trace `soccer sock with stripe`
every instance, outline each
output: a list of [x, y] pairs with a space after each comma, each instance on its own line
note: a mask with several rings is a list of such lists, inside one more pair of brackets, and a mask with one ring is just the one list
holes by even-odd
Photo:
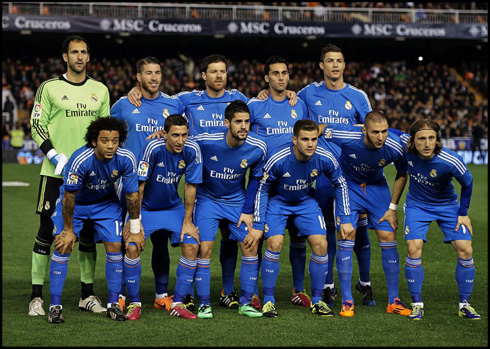
[[369, 235], [367, 225], [367, 218], [364, 218], [358, 221], [358, 226], [356, 230], [356, 235], [354, 247], [353, 249], [356, 255], [358, 261], [360, 281], [366, 283], [370, 283], [370, 264], [371, 252]]
[[238, 250], [238, 243], [234, 240], [226, 240], [220, 239], [220, 261], [222, 269], [222, 279], [224, 294], [226, 295], [231, 294], [234, 290], [234, 276], [236, 267]]
[[276, 282], [278, 277], [280, 268], [279, 258], [281, 252], [274, 252], [266, 249], [262, 263], [261, 269], [263, 290], [264, 298], [264, 304], [270, 301], [275, 305], [275, 300], [274, 295]]
[[299, 242], [295, 243], [291, 242], [290, 241], [289, 258], [291, 265], [292, 270], [293, 286], [296, 292], [304, 291], [304, 279], [306, 260], [306, 242]]
[[459, 291], [460, 299], [460, 303], [466, 302], [470, 303], [469, 300], [473, 287], [475, 275], [475, 268], [473, 258], [466, 259], [458, 258], [456, 267], [455, 276]]
[[397, 249], [397, 240], [390, 242], [380, 242], [381, 250], [382, 264], [387, 284], [388, 298], [389, 304], [393, 303], [395, 298], [398, 298], [399, 282], [399, 274], [400, 270], [399, 265], [399, 255]]
[[124, 280], [126, 284], [128, 292], [129, 300], [131, 302], [140, 302], [139, 289], [140, 284], [140, 280], [142, 272], [140, 260], [140, 256], [134, 259], [130, 259], [126, 254], [124, 257], [123, 269], [124, 267]]
[[[49, 262], [52, 256], [48, 255], [40, 254], [33, 252], [32, 251], [32, 259], [31, 276], [33, 285], [43, 285], [46, 274], [49, 268]], [[39, 295], [40, 297], [43, 295]]]
[[309, 272], [311, 280], [312, 298], [312, 304], [315, 304], [321, 301], [322, 293], [326, 275], [328, 271], [328, 254], [323, 255], [317, 255], [312, 253], [309, 264]]
[[106, 252], [106, 265], [105, 270], [108, 289], [108, 302], [109, 304], [118, 302], [118, 298], [122, 283], [124, 278], [123, 273], [123, 257], [122, 252]]
[[337, 251], [336, 262], [339, 280], [340, 287], [342, 296], [342, 304], [346, 301], [353, 301], [351, 289], [352, 271], [353, 266], [352, 255], [353, 248], [354, 244], [354, 240], [337, 240], [338, 247]]
[[333, 275], [333, 271], [334, 263], [336, 255], [337, 248], [336, 235], [336, 229], [334, 223], [331, 221], [326, 221], [327, 239], [328, 246], [327, 248], [327, 252], [329, 260], [328, 267], [328, 271], [325, 282], [324, 289], [327, 288], [327, 285], [334, 285]]
[[156, 294], [161, 294], [168, 293], [168, 288], [170, 268], [170, 260], [168, 248], [168, 237], [165, 233], [161, 232], [155, 232], [150, 235], [150, 237], [153, 246], [152, 251], [152, 257], [151, 262], [153, 273], [154, 273]]
[[264, 240], [262, 239], [260, 239], [258, 245], [258, 270], [257, 281], [255, 285], [255, 287], [254, 294], [259, 295], [258, 286], [258, 280], [260, 276], [261, 265], [262, 261], [263, 251], [262, 253], [263, 248], [263, 244]]
[[178, 264], [176, 270], [176, 281], [174, 294], [173, 301], [175, 303], [182, 302], [186, 294], [190, 293], [191, 288], [193, 284], [194, 275], [196, 271], [197, 261], [187, 259], [181, 256]]
[[203, 259], [197, 258], [197, 266], [195, 274], [195, 283], [199, 301], [199, 305], [210, 305], [210, 281], [211, 277], [210, 270], [210, 259]]
[[405, 263], [405, 275], [407, 283], [412, 299], [413, 303], [418, 303], [422, 302], [422, 297], [421, 295], [424, 278], [424, 272], [421, 260], [421, 258], [411, 258], [407, 255]]
[[242, 259], [240, 269], [240, 277], [241, 291], [239, 301], [240, 305], [251, 303], [250, 302], [253, 294], [256, 288], [256, 285], [258, 281], [258, 256], [248, 257], [242, 256]]
[[70, 253], [61, 254], [55, 250], [51, 256], [50, 271], [50, 285], [51, 305], [61, 305], [61, 297], [68, 270], [68, 262], [70, 257]]

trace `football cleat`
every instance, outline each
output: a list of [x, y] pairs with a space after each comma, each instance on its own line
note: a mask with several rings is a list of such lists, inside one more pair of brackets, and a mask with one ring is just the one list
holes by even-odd
[[136, 320], [140, 319], [141, 313], [141, 306], [139, 303], [135, 302], [136, 303], [131, 303], [128, 307], [128, 311], [126, 315], [126, 319], [129, 320]]
[[261, 305], [259, 296], [256, 294], [254, 294], [251, 299], [251, 303], [250, 303], [255, 309], [260, 310], [262, 306]]
[[404, 316], [408, 316], [411, 314], [411, 310], [407, 308], [403, 304], [399, 298], [395, 298], [393, 303], [388, 305], [387, 307], [387, 311], [388, 313], [397, 314]]
[[334, 316], [334, 312], [329, 308], [325, 302], [321, 301], [319, 302], [311, 305], [310, 310], [312, 314], [319, 315], [323, 317], [332, 317]]
[[337, 290], [334, 286], [333, 289], [329, 287], [328, 287], [323, 290], [323, 299], [325, 303], [326, 303], [328, 307], [334, 307], [337, 293]]
[[97, 296], [92, 295], [82, 300], [80, 297], [79, 303], [79, 307], [80, 311], [91, 311], [95, 313], [100, 313], [105, 312], [108, 310], [107, 309], [103, 307], [100, 300]]
[[32, 299], [29, 304], [29, 308], [28, 315], [33, 316], [40, 316], [38, 315], [44, 316], [45, 314], [45, 312], [43, 308], [43, 301], [40, 297], [36, 297]]
[[263, 313], [254, 308], [251, 304], [245, 304], [241, 306], [240, 305], [238, 312], [239, 315], [243, 315], [254, 318], [263, 316]]
[[263, 306], [262, 311], [262, 313], [264, 317], [277, 317], [278, 315], [274, 304], [270, 301], [269, 301]]
[[169, 312], [171, 307], [173, 299], [173, 295], [169, 296], [171, 297], [165, 297], [160, 299], [156, 299], [156, 297], [154, 303], [154, 308], [157, 309], [167, 309]]
[[423, 306], [418, 305], [414, 305], [412, 302], [411, 307], [412, 305], [412, 311], [410, 315], [408, 317], [413, 320], [422, 320], [424, 315], [424, 311]]
[[467, 301], [463, 301], [464, 305], [460, 308], [459, 312], [459, 316], [465, 318], [467, 318], [471, 320], [480, 320], [481, 318], [481, 316], [476, 312], [474, 308], [470, 306], [470, 305]]
[[119, 306], [122, 311], [124, 311], [126, 302], [126, 297], [121, 294], [119, 294], [118, 301]]
[[48, 322], [51, 323], [64, 323], [65, 321], [62, 316], [62, 306], [60, 305], [51, 305], [49, 308]]
[[237, 309], [239, 308], [239, 304], [238, 297], [235, 292], [233, 292], [227, 295], [224, 295], [224, 291], [222, 289], [221, 295], [219, 301], [219, 305], [223, 307], [227, 307], [231, 309]]
[[188, 294], [184, 297], [183, 302], [183, 304], [186, 306], [187, 310], [192, 311], [193, 311], [196, 309], [195, 302], [194, 298], [190, 295], [192, 294]]
[[355, 286], [355, 289], [361, 293], [363, 297], [363, 305], [370, 306], [375, 306], [376, 304], [373, 297], [373, 293], [371, 285], [361, 286], [359, 279]]
[[296, 293], [297, 292], [293, 289], [291, 297], [291, 302], [293, 305], [297, 305], [310, 308], [311, 304], [311, 299], [304, 291], [300, 291]]
[[347, 301], [342, 304], [342, 308], [339, 314], [340, 316], [345, 317], [350, 317], [354, 316], [354, 305], [352, 301]]
[[125, 321], [126, 319], [126, 317], [119, 306], [119, 303], [111, 303], [108, 308], [107, 311], [107, 317], [113, 320], [118, 321]]
[[185, 304], [180, 303], [171, 308], [170, 313], [171, 316], [181, 317], [185, 319], [199, 319], [197, 318], [199, 317], [192, 313], [187, 309]]
[[210, 305], [205, 305], [203, 304], [199, 307], [198, 312], [198, 318], [205, 319], [209, 319], [213, 318], [213, 316], [212, 309]]

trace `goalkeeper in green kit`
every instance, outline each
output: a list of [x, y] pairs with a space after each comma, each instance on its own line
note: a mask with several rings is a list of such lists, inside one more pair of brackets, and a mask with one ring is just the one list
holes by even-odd
[[[42, 288], [48, 270], [51, 254], [50, 250], [53, 240], [53, 223], [51, 219], [59, 193], [59, 188], [63, 183], [62, 171], [65, 164], [74, 151], [85, 144], [84, 137], [88, 125], [96, 118], [110, 116], [110, 99], [107, 87], [87, 75], [86, 68], [90, 58], [88, 43], [81, 36], [70, 36], [62, 43], [62, 56], [67, 65], [66, 74], [44, 81], [36, 92], [34, 105], [31, 115], [31, 129], [32, 137], [45, 155], [41, 170], [36, 213], [40, 215], [40, 225], [33, 248], [31, 273], [32, 291], [28, 314], [32, 316], [44, 315]], [[94, 229], [88, 228], [81, 232], [79, 244], [79, 256], [82, 290], [79, 305], [79, 309], [98, 313], [106, 311], [93, 291], [93, 281], [95, 272], [96, 248], [93, 242]]]

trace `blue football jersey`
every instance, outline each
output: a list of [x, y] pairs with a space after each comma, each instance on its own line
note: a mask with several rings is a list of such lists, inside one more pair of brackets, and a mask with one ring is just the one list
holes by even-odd
[[248, 104], [250, 111], [250, 130], [263, 137], [267, 144], [268, 152], [273, 151], [283, 144], [291, 142], [293, 134], [293, 126], [297, 120], [308, 119], [308, 114], [306, 106], [302, 100], [298, 98], [297, 103], [294, 107], [290, 106], [287, 97], [282, 101], [276, 101], [270, 97], [266, 100], [261, 100], [253, 97]]
[[472, 182], [473, 178], [470, 172], [459, 155], [453, 151], [443, 147], [439, 154], [435, 154], [433, 158], [429, 160], [424, 160], [415, 154], [406, 153], [409, 178], [409, 189], [406, 197], [407, 205], [411, 201], [416, 201], [425, 203], [429, 202], [435, 204], [449, 204], [458, 202], [458, 196], [455, 191], [452, 181], [453, 176], [462, 186], [469, 186]]
[[226, 142], [226, 133], [204, 134], [194, 137], [194, 139], [199, 145], [201, 149], [203, 162], [203, 182], [197, 187], [197, 198], [204, 197], [220, 203], [236, 206], [243, 206], [246, 197], [245, 184], [245, 174], [250, 167], [250, 176], [255, 177], [262, 177], [267, 149], [266, 144], [261, 137], [251, 132], [250, 131], [243, 145], [236, 148], [230, 148]]
[[163, 129], [165, 120], [169, 115], [176, 114], [182, 115], [184, 111], [184, 107], [180, 101], [175, 95], [171, 97], [161, 92], [159, 96], [152, 100], [141, 98], [142, 107], [136, 107], [130, 103], [127, 97], [122, 97], [111, 107], [111, 116], [122, 120], [125, 122], [128, 133], [124, 146], [129, 149], [137, 156], [148, 142], [146, 138], [154, 132]]
[[355, 124], [364, 123], [365, 115], [373, 110], [368, 97], [365, 92], [349, 84], [339, 90], [332, 90], [326, 87], [324, 81], [320, 82], [315, 82], [305, 87], [298, 92], [298, 96], [305, 102], [308, 108], [310, 119], [315, 121], [319, 124], [327, 124], [332, 126], [336, 124]]
[[241, 100], [247, 103], [249, 99], [239, 91], [233, 89], [231, 90], [226, 90], [223, 96], [216, 98], [210, 98], [205, 90], [201, 91], [196, 90], [188, 92], [182, 92], [177, 95], [184, 106], [184, 110], [189, 122], [189, 135], [194, 136], [203, 133], [208, 133], [225, 132], [228, 130], [224, 124], [225, 116], [225, 110], [228, 104], [235, 100]]
[[106, 162], [99, 161], [96, 157], [94, 148], [90, 148], [85, 145], [74, 152], [65, 166], [64, 184], [60, 190], [60, 198], [63, 197], [64, 190], [71, 191], [78, 191], [75, 197], [75, 204], [91, 204], [103, 201], [112, 201], [119, 202], [116, 192], [114, 184], [121, 177], [125, 184], [123, 189], [125, 193], [133, 193], [138, 191], [138, 185], [136, 167], [136, 159], [133, 153], [124, 147], [118, 147], [117, 151], [112, 159]]
[[352, 181], [356, 183], [376, 183], [380, 181], [384, 178], [383, 168], [390, 163], [394, 163], [398, 172], [403, 173], [407, 172], [404, 149], [399, 137], [389, 130], [387, 139], [384, 145], [381, 149], [368, 149], [364, 144], [364, 135], [359, 127], [347, 125], [339, 126], [337, 129], [325, 128], [323, 136], [327, 140], [335, 142], [341, 149], [340, 164], [345, 177], [348, 181]]
[[265, 215], [268, 203], [273, 199], [275, 204], [287, 203], [285, 204], [296, 203], [301, 206], [301, 203], [315, 198], [313, 184], [319, 175], [323, 173], [332, 181], [335, 187], [336, 198], [340, 203], [341, 209], [339, 213], [342, 223], [347, 222], [347, 217], [350, 213], [348, 190], [346, 182], [339, 164], [333, 154], [318, 146], [311, 159], [305, 162], [300, 162], [294, 154], [292, 141], [269, 155], [264, 168], [264, 175], [260, 183], [258, 192], [255, 200], [254, 227], [263, 231], [265, 220]]
[[184, 174], [186, 183], [198, 184], [202, 182], [202, 161], [201, 152], [198, 144], [189, 139], [185, 142], [182, 153], [173, 154], [167, 150], [165, 143], [165, 139], [156, 139], [148, 143], [139, 156], [138, 173], [138, 181], [146, 181], [143, 196], [142, 207], [147, 210], [160, 210], [182, 205], [182, 201], [178, 193], [179, 182]]

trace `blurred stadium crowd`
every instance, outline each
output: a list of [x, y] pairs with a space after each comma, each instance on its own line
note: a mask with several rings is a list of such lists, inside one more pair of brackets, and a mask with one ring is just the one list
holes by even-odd
[[[369, 95], [373, 110], [382, 110], [387, 115], [391, 127], [407, 131], [410, 124], [418, 118], [428, 117], [440, 123], [443, 137], [471, 137], [476, 124], [483, 128], [484, 138], [488, 138], [488, 67], [476, 62], [468, 63], [462, 62], [458, 68], [452, 68], [445, 64], [423, 63], [409, 65], [404, 61], [391, 61], [375, 63], [367, 62], [347, 62], [344, 77], [344, 81], [365, 91]], [[44, 60], [35, 57], [30, 62], [7, 58], [2, 61], [2, 82], [4, 93], [9, 90], [14, 98], [17, 106], [19, 124], [28, 139], [30, 132], [29, 119], [33, 104], [35, 92], [43, 81], [63, 73], [66, 69], [66, 64], [59, 56]], [[93, 57], [87, 68], [90, 76], [106, 84], [111, 94], [111, 105], [130, 91], [136, 80], [136, 63], [139, 58], [99, 59]], [[161, 59], [163, 75], [161, 90], [168, 95], [195, 89], [204, 89], [198, 59], [181, 55], [177, 58]], [[255, 97], [260, 90], [267, 88], [263, 75], [263, 61], [244, 59], [239, 62], [228, 60], [228, 89], [237, 89], [249, 97]], [[324, 80], [317, 61], [294, 62], [290, 63], [290, 78], [289, 89], [297, 92], [310, 83]], [[3, 137], [10, 131], [4, 124]]]

